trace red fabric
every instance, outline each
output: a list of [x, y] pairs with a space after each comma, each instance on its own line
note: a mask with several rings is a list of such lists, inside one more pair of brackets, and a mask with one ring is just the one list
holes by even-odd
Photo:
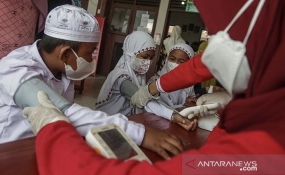
[[212, 74], [210, 73], [208, 69], [201, 61], [201, 55], [197, 55], [185, 63], [184, 63], [180, 65], [170, 73], [162, 75], [160, 78], [160, 83], [164, 91], [169, 92], [179, 89], [182, 89], [196, 84], [207, 80], [213, 78]]
[[[118, 160], [108, 160], [98, 155], [87, 146], [79, 135], [71, 125], [63, 122], [58, 122], [48, 125], [41, 130], [37, 137], [36, 147], [38, 164], [39, 170], [41, 174], [182, 174], [181, 156], [185, 154], [193, 155], [194, 154], [285, 154], [285, 141], [284, 137], [285, 129], [284, 125], [285, 121], [284, 105], [285, 95], [285, 71], [284, 67], [285, 43], [284, 33], [285, 17], [285, 0], [275, 0], [273, 1], [266, 1], [259, 17], [246, 46], [247, 50], [246, 54], [251, 68], [252, 74], [246, 93], [235, 97], [225, 108], [222, 114], [222, 119], [219, 126], [214, 129], [210, 135], [205, 145], [198, 150], [187, 151], [177, 156], [169, 161], [159, 162], [152, 165], [145, 163], [139, 163], [135, 161], [129, 161], [124, 163]], [[194, 0], [195, 3], [210, 33], [214, 34], [219, 30], [223, 30], [246, 0], [217, 0], [213, 1], [205, 0]], [[161, 84], [164, 89], [169, 91], [178, 87], [190, 85], [198, 80], [193, 80], [187, 76], [197, 79], [205, 79], [196, 75], [209, 76], [198, 57], [180, 66], [169, 75], [165, 75]], [[244, 37], [253, 13], [259, 1], [254, 1], [252, 6], [246, 11], [229, 32], [233, 39], [242, 41]]]
[[[284, 111], [285, 97], [285, 71], [284, 67], [285, 43], [285, 0], [275, 0], [273, 1], [266, 1], [249, 38], [248, 42], [246, 46], [247, 51], [246, 53], [252, 73], [246, 93], [235, 97], [226, 107], [223, 113], [220, 127], [225, 128], [226, 131], [231, 133], [243, 131], [259, 130], [263, 130], [270, 134], [277, 141], [284, 147], [285, 143], [284, 135], [285, 131], [285, 115]], [[196, 0], [195, 3], [209, 32], [213, 34], [220, 30], [222, 30], [227, 26], [234, 16], [247, 0], [233, 0], [229, 1], [221, 0], [210, 1], [206, 0]], [[237, 21], [229, 31], [231, 38], [235, 40], [243, 41], [251, 19], [259, 1], [254, 1], [250, 7], [245, 12]], [[213, 20], [212, 16], [215, 16], [215, 20]]]
[[[85, 143], [81, 136], [77, 133], [73, 126], [65, 122], [61, 121], [47, 125], [38, 133], [36, 143], [36, 152], [38, 168], [41, 175], [61, 175], [65, 174], [72, 175], [85, 174], [83, 175], [94, 174], [98, 175], [123, 174], [134, 174], [138, 175], [143, 174], [154, 174], [159, 175], [174, 174], [172, 175], [182, 174], [182, 155], [209, 154], [285, 154], [284, 149], [278, 144], [264, 131], [259, 131], [243, 132], [236, 134], [229, 134], [219, 128], [215, 128], [210, 135], [205, 145], [199, 150], [194, 150], [186, 151], [168, 161], [157, 162], [151, 165], [146, 162], [141, 163], [133, 160], [125, 162], [115, 159], [106, 159], [99, 155]], [[215, 174], [214, 170], [212, 173]]]

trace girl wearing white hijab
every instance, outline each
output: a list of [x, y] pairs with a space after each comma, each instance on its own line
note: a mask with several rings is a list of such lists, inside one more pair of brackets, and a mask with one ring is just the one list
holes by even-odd
[[113, 71], [110, 72], [99, 93], [96, 104], [96, 109], [105, 112], [110, 115], [121, 113], [127, 116], [133, 114], [137, 113], [142, 112], [139, 108], [131, 107], [129, 98], [135, 93], [139, 86], [146, 86], [146, 79], [145, 74], [148, 70], [155, 54], [155, 44], [153, 38], [148, 34], [144, 32], [140, 31], [135, 31], [126, 37], [124, 41], [123, 48], [124, 53], [123, 54]]
[[[177, 67], [178, 65], [183, 63], [187, 61], [192, 57], [194, 56], [194, 52], [193, 50], [189, 45], [185, 44], [178, 44], [174, 46], [168, 51], [170, 51], [168, 57], [164, 66], [161, 71], [160, 71], [154, 76], [150, 78], [149, 82], [155, 81], [156, 80], [161, 76], [167, 73]], [[193, 121], [194, 122], [187, 121], [186, 120], [184, 124], [179, 121], [183, 121], [182, 117], [179, 115], [174, 113], [174, 111], [165, 107], [162, 105], [154, 101], [149, 101], [145, 107], [146, 112], [150, 112], [177, 123], [183, 127], [184, 128], [188, 130], [192, 129], [193, 130], [195, 129], [197, 124], [197, 120]], [[183, 103], [184, 104], [187, 97], [193, 98], [195, 97], [194, 86], [191, 86], [191, 87], [175, 91], [168, 93], [161, 93], [160, 96], [160, 100], [165, 103], [169, 106], [176, 108], [183, 107]]]
[[186, 43], [184, 39], [181, 36], [181, 31], [182, 33], [181, 27], [176, 25], [173, 29], [169, 38], [166, 38], [163, 42], [164, 46], [166, 50], [167, 54], [169, 54], [171, 48], [175, 45], [180, 43], [184, 43], [184, 44]]

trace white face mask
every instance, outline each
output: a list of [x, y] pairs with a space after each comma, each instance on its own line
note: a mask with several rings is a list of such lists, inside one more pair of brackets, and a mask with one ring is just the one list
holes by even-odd
[[235, 41], [230, 38], [227, 32], [236, 20], [247, 8], [252, 2], [252, 0], [249, 0], [240, 10], [226, 29], [217, 33], [216, 35], [211, 35], [211, 36], [208, 42], [208, 45], [202, 56], [202, 61], [207, 67], [213, 75], [223, 86], [229, 93], [234, 94], [242, 93], [246, 90], [251, 73], [247, 58], [245, 54], [246, 50], [245, 46], [248, 38], [259, 14], [265, 1], [266, 0], [260, 0], [258, 7], [256, 9], [255, 13], [251, 22], [243, 43], [239, 41]]
[[96, 68], [96, 64], [94, 60], [93, 59], [91, 63], [87, 62], [84, 58], [80, 57], [71, 49], [73, 53], [74, 53], [77, 58], [76, 60], [77, 64], [77, 69], [74, 71], [71, 66], [65, 64], [65, 69], [67, 78], [71, 80], [81, 80], [85, 78], [94, 72]]
[[180, 64], [174, 63], [176, 62], [172, 62], [168, 60], [166, 62], [166, 68], [167, 72], [168, 72], [172, 70], [178, 66]]
[[135, 59], [130, 66], [131, 66], [131, 68], [139, 74], [145, 74], [148, 70], [151, 64], [151, 60], [142, 59], [138, 58], [135, 58]]

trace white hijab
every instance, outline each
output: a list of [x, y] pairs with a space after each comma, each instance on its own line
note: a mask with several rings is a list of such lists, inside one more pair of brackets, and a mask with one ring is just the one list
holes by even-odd
[[184, 39], [181, 36], [181, 27], [179, 26], [174, 26], [174, 27], [171, 34], [169, 38], [166, 38], [163, 42], [164, 45], [167, 52], [168, 55], [170, 53], [170, 49], [175, 45], [181, 43], [186, 43]]
[[[97, 103], [100, 102], [106, 103], [112, 95], [112, 91], [111, 90], [116, 80], [122, 75], [129, 75], [131, 78], [132, 82], [138, 86], [145, 86], [146, 84], [146, 79], [145, 74], [141, 75], [140, 74], [136, 74], [132, 69], [130, 65], [134, 62], [137, 55], [143, 52], [150, 50], [155, 50], [156, 45], [155, 44], [153, 39], [148, 33], [140, 31], [135, 31], [129, 35], [125, 38], [123, 46], [123, 50], [124, 52], [113, 71], [110, 72], [106, 80], [101, 88], [100, 92], [97, 99]], [[110, 109], [113, 104], [107, 104], [105, 105], [110, 105]], [[124, 105], [122, 104], [114, 104], [117, 105]]]
[[[195, 97], [194, 86], [191, 86], [191, 87], [175, 91], [168, 93], [161, 93], [160, 98], [161, 100], [170, 106], [179, 107], [183, 105], [184, 104], [187, 97], [187, 96], [194, 97]], [[194, 56], [194, 52], [193, 49], [187, 44], [181, 43], [173, 46], [169, 51], [169, 53], [166, 62], [161, 70], [157, 72], [155, 76], [154, 76], [148, 81], [154, 81], [157, 79], [161, 76], [169, 72], [167, 68], [167, 64], [169, 55], [170, 55], [171, 51], [176, 50], [178, 49], [183, 51], [187, 54], [190, 59]]]

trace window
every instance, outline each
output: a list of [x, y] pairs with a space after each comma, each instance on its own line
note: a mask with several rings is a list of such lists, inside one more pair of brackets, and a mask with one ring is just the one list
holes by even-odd
[[114, 10], [112, 17], [110, 28], [110, 31], [123, 33], [127, 33], [128, 26], [130, 17], [131, 10], [129, 9], [116, 7]]
[[155, 12], [142, 10], [137, 10], [136, 13], [135, 21], [134, 22], [133, 31], [144, 31], [150, 34], [152, 34], [153, 27], [154, 23], [155, 16]]

